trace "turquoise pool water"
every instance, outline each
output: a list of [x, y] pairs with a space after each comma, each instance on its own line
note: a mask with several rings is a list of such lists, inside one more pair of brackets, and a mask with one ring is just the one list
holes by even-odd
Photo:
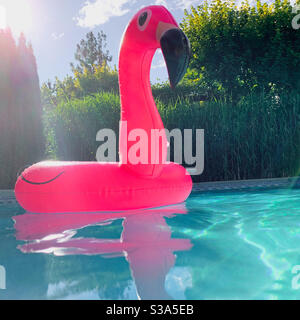
[[162, 299], [166, 298], [183, 299], [300, 299], [300, 266], [300, 221], [300, 189], [275, 189], [228, 192], [215, 192], [193, 194], [184, 205], [174, 206], [152, 210], [121, 213], [114, 216], [107, 214], [31, 215], [16, 206], [0, 207], [0, 265], [4, 266], [6, 271], [6, 290], [0, 290], [0, 299], [128, 299], [147, 298]]

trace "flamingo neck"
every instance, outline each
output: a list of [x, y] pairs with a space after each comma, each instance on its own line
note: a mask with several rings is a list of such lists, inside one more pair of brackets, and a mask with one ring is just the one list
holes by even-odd
[[154, 106], [156, 108], [152, 94], [150, 82], [150, 72], [152, 60], [156, 50], [156, 48], [146, 48], [132, 49], [128, 46], [123, 46], [120, 52], [119, 71], [120, 92], [121, 100], [121, 120], [130, 122], [135, 120], [138, 114], [148, 112], [152, 113], [154, 111], [150, 108]]
[[[162, 121], [154, 101], [151, 89], [150, 78], [150, 70], [153, 57], [157, 48], [135, 47], [129, 44], [123, 45], [120, 51], [119, 72], [120, 93], [121, 101], [121, 120], [119, 152], [122, 164], [124, 158], [128, 159], [129, 150], [135, 142], [128, 141], [128, 136], [131, 131], [135, 129], [141, 129], [147, 133], [148, 141], [148, 165], [133, 165], [127, 164], [128, 167], [137, 173], [145, 176], [157, 176], [161, 170], [162, 160], [158, 163], [150, 165], [152, 156], [153, 159], [153, 153], [161, 152], [161, 159], [163, 159], [167, 152], [166, 147], [166, 138], [162, 138], [162, 143], [160, 151], [160, 145], [151, 148], [151, 142], [150, 138], [153, 129], [163, 130], [164, 128]], [[126, 123], [126, 130], [122, 130], [123, 123]]]

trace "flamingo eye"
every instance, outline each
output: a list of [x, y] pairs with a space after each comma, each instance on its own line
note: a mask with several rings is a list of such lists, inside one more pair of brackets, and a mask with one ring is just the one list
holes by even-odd
[[138, 22], [140, 27], [142, 27], [145, 23], [147, 19], [148, 15], [148, 14], [147, 12], [143, 12], [140, 16]]
[[138, 29], [141, 31], [143, 31], [147, 28], [147, 24], [148, 26], [152, 14], [151, 10], [148, 9], [148, 10], [142, 12], [137, 20]]

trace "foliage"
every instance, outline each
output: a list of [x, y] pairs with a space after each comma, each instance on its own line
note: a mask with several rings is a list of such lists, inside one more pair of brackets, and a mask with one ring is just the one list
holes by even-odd
[[118, 74], [116, 68], [110, 68], [108, 62], [112, 61], [108, 51], [104, 52], [104, 49], [106, 45], [106, 36], [102, 31], [96, 35], [97, 37], [91, 32], [86, 35], [87, 40], [82, 39], [80, 43], [77, 47], [75, 58], [79, 63], [76, 67], [71, 63], [73, 74], [72, 76], [66, 76], [63, 80], [55, 79], [54, 84], [50, 81], [41, 85], [42, 103], [45, 108], [52, 108], [63, 102], [68, 102], [73, 99], [85, 97], [85, 96], [99, 92], [112, 92], [119, 93]]
[[120, 113], [120, 107], [119, 96], [111, 93], [102, 92], [91, 96], [87, 96], [82, 99], [75, 99], [68, 102], [62, 102], [55, 108], [46, 112], [44, 119], [47, 130], [47, 144], [48, 148], [47, 153], [49, 157], [55, 156], [61, 160], [95, 161], [96, 152], [99, 144], [96, 140], [96, 135], [99, 130], [105, 128], [109, 128], [117, 132], [119, 123]]
[[[170, 130], [175, 128], [186, 129], [205, 129], [205, 172], [200, 176], [194, 177], [196, 181], [208, 181], [280, 177], [297, 175], [300, 165], [300, 95], [296, 92], [278, 97], [262, 92], [261, 94], [253, 93], [243, 98], [237, 103], [220, 99], [215, 101], [193, 102], [182, 99], [174, 103], [165, 104], [157, 100], [158, 108], [166, 128]], [[95, 153], [99, 145], [96, 141], [96, 132], [103, 128], [112, 128], [118, 137], [119, 107], [119, 96], [109, 93], [101, 93], [94, 96], [61, 104], [52, 111], [52, 119], [48, 118], [54, 131], [54, 139], [57, 143], [56, 148], [56, 156], [62, 160], [95, 160]], [[171, 148], [171, 159], [173, 152]]]
[[81, 98], [99, 92], [110, 92], [119, 93], [118, 72], [106, 65], [93, 67], [95, 71], [93, 74], [84, 69], [82, 74], [76, 71], [75, 72], [74, 76], [67, 76], [62, 81], [57, 78], [53, 84], [49, 81], [41, 86], [42, 102], [44, 108], [52, 108], [63, 102], [68, 102], [74, 99]]
[[[214, 85], [211, 87], [206, 83], [198, 79], [189, 79], [186, 76], [180, 83], [177, 87], [171, 89], [169, 83], [170, 82], [157, 83], [152, 86], [152, 91], [154, 98], [165, 104], [174, 103], [182, 99], [187, 100], [191, 102], [196, 101], [203, 101], [215, 99], [220, 98], [223, 92], [217, 89]], [[189, 75], [193, 74], [190, 70]]]
[[87, 33], [86, 38], [81, 40], [80, 44], [77, 44], [77, 49], [75, 54], [75, 58], [80, 64], [76, 66], [71, 62], [71, 66], [74, 73], [76, 72], [83, 73], [85, 69], [90, 73], [95, 73], [95, 67], [103, 66], [103, 64], [106, 64], [112, 60], [108, 50], [104, 52], [106, 45], [106, 35], [102, 32], [98, 32], [96, 37], [92, 32]]
[[[238, 8], [234, 2], [213, 0], [210, 5], [206, 2], [186, 13], [182, 26], [191, 41], [193, 56], [186, 76], [176, 90], [171, 90], [167, 83], [157, 84], [151, 87], [166, 129], [205, 129], [205, 172], [194, 180], [207, 181], [278, 177], [299, 174], [300, 144], [300, 98], [299, 91], [300, 49], [299, 32], [291, 28], [291, 21], [293, 17], [291, 6], [287, 0], [276, 0], [273, 5], [263, 4], [258, 1], [253, 8], [246, 1]], [[54, 86], [50, 83], [43, 85], [42, 90], [45, 129], [47, 133], [47, 153], [49, 157], [55, 157], [61, 160], [95, 160], [96, 151], [99, 144], [96, 140], [96, 133], [103, 128], [112, 128], [118, 136], [119, 109], [118, 80], [117, 71], [108, 67], [107, 61], [88, 67], [82, 64], [78, 70], [73, 69], [75, 75], [66, 77], [63, 81], [56, 79]]]
[[104, 63], [103, 65], [98, 66], [94, 66], [94, 73], [89, 73], [88, 69], [84, 69], [82, 73], [75, 72], [74, 85], [77, 90], [77, 96], [80, 97], [94, 93], [103, 91], [106, 92], [111, 92], [118, 93], [119, 88], [118, 79], [118, 73], [116, 69], [112, 69]]
[[36, 62], [31, 45], [27, 45], [25, 37], [22, 33], [17, 46], [14, 40], [10, 30], [1, 30], [0, 33], [0, 134], [0, 189], [11, 188], [15, 185], [18, 171], [25, 166], [41, 160], [44, 152], [44, 141], [41, 117], [42, 113], [40, 95], [39, 83]]
[[254, 179], [293, 176], [299, 174], [300, 162], [300, 94], [296, 92], [275, 96], [263, 92], [259, 93], [252, 93], [242, 98], [238, 103], [222, 99], [211, 101], [192, 103], [185, 101], [167, 105], [159, 104], [159, 109], [166, 127], [170, 130], [176, 128], [185, 129], [189, 128], [193, 129], [200, 128], [205, 129], [205, 170], [201, 176], [195, 177], [195, 181], [217, 181], [243, 179]]
[[196, 74], [196, 78], [200, 77], [211, 86], [218, 84], [219, 89], [223, 90], [230, 95], [239, 97], [257, 89], [272, 90], [277, 92], [296, 89], [300, 87], [300, 33], [291, 27], [291, 22], [294, 16], [291, 5], [288, 0], [277, 0], [272, 4], [256, 1], [256, 6], [250, 6], [247, 0], [238, 7], [235, 1], [228, 1], [214, 0], [210, 2], [205, 2], [196, 8], [192, 8], [190, 14], [186, 11], [182, 26], [190, 41], [193, 54], [191, 61], [191, 68]]

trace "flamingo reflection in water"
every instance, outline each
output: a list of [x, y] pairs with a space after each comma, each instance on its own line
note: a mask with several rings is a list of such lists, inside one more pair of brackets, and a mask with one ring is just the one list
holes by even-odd
[[[138, 210], [116, 213], [83, 213], [51, 214], [34, 214], [28, 213], [14, 217], [17, 240], [27, 241], [18, 247], [23, 253], [47, 253], [61, 256], [70, 255], [102, 255], [112, 257], [124, 256], [128, 261], [133, 279], [136, 285], [138, 297], [142, 299], [171, 299], [165, 288], [165, 280], [170, 269], [174, 266], [176, 257], [174, 251], [190, 250], [192, 245], [189, 239], [171, 239], [172, 232], [165, 219], [180, 214], [186, 214], [187, 212], [184, 204], [144, 210]], [[78, 238], [74, 238], [78, 229], [94, 225], [104, 226], [116, 219], [123, 219], [123, 230], [120, 239]]]

